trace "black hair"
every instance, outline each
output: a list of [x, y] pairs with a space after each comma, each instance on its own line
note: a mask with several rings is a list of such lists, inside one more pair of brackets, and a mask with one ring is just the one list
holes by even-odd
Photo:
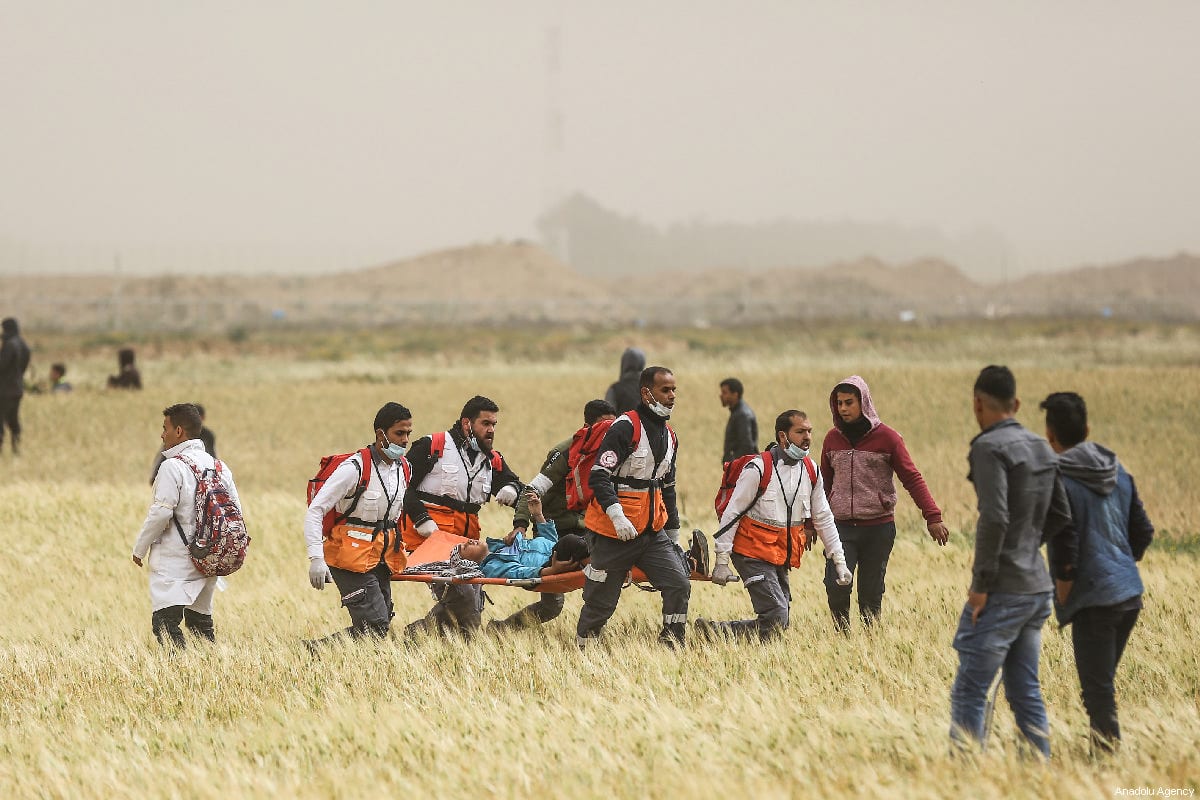
[[65, 376], [66, 372], [66, 365], [60, 362], [56, 362], [51, 365], [51, 371], [57, 371], [61, 376]]
[[604, 416], [617, 416], [618, 413], [614, 405], [603, 399], [594, 399], [585, 404], [584, 413], [584, 421], [585, 425], [591, 425]]
[[1088, 423], [1086, 403], [1080, 395], [1074, 392], [1056, 392], [1049, 395], [1038, 406], [1045, 411], [1046, 426], [1053, 432], [1055, 438], [1066, 448], [1073, 447], [1086, 439]]
[[199, 403], [193, 403], [199, 413], [202, 420], [206, 417], [206, 413], [205, 409], [203, 405]]
[[119, 366], [132, 366], [135, 362], [135, 351], [131, 348], [122, 348], [118, 350], [118, 360]]
[[974, 384], [974, 391], [986, 395], [1007, 407], [1011, 406], [1016, 397], [1016, 382], [1013, 374], [1006, 366], [990, 365], [982, 369]]
[[388, 402], [381, 407], [375, 416], [374, 423], [374, 430], [383, 430], [385, 432], [398, 422], [412, 418], [411, 411], [407, 408], [399, 403], [395, 402]]
[[850, 393], [854, 395], [861, 404], [862, 399], [861, 390], [855, 385], [848, 383], [839, 383], [834, 389], [835, 398], [838, 393]]
[[201, 416], [195, 404], [189, 403], [171, 405], [163, 410], [163, 416], [169, 419], [172, 426], [182, 428], [189, 438], [197, 438], [202, 427]]
[[775, 431], [776, 435], [781, 432], [789, 432], [792, 426], [792, 420], [798, 417], [804, 419], [808, 418], [806, 413], [795, 409], [791, 409], [783, 412], [777, 416], [775, 423]]
[[737, 394], [740, 399], [744, 395], [744, 387], [742, 383], [738, 378], [730, 377], [721, 381], [719, 385], [721, 387], [727, 388], [730, 392]]
[[639, 384], [639, 388], [653, 388], [659, 374], [673, 374], [672, 370], [663, 366], [651, 366], [644, 369], [640, 375]]
[[581, 561], [588, 558], [590, 554], [585, 540], [577, 534], [564, 534], [559, 538], [552, 551], [553, 556], [559, 560], [570, 561]]
[[474, 422], [482, 413], [487, 412], [499, 413], [500, 409], [496, 403], [487, 397], [477, 395], [468, 400], [463, 407], [458, 420], [468, 419]]

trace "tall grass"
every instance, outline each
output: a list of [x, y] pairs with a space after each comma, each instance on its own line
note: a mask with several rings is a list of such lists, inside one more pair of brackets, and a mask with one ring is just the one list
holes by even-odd
[[[564, 615], [538, 630], [462, 643], [425, 639], [339, 646], [312, 660], [298, 643], [346, 624], [335, 593], [308, 588], [301, 530], [304, 487], [320, 456], [369, 441], [373, 412], [388, 399], [413, 408], [418, 434], [445, 428], [471, 394], [489, 394], [503, 407], [496, 443], [524, 478], [533, 476], [547, 448], [577, 428], [583, 405], [614, 380], [619, 338], [603, 362], [582, 342], [571, 356], [569, 336], [546, 350], [513, 333], [521, 358], [506, 358], [502, 333], [479, 355], [444, 342], [423, 356], [390, 349], [377, 339], [334, 360], [309, 357], [314, 337], [241, 355], [214, 345], [207, 354], [172, 345], [142, 365], [148, 389], [138, 395], [89, 391], [87, 377], [103, 374], [107, 356], [78, 347], [75, 394], [26, 399], [24, 455], [0, 459], [0, 532], [7, 545], [0, 588], [0, 786], [9, 796], [356, 797], [371, 792], [441, 796], [799, 796], [813, 792], [878, 796], [1110, 796], [1120, 787], [1197, 787], [1200, 743], [1196, 475], [1197, 344], [1187, 329], [1138, 332], [1117, 326], [1083, 335], [1038, 326], [991, 335], [967, 330], [759, 336], [727, 351], [715, 332], [647, 333], [649, 360], [674, 367], [679, 381], [680, 492], [687, 526], [711, 530], [725, 413], [717, 401], [717, 382], [731, 373], [743, 379], [766, 440], [775, 412], [795, 406], [810, 412], [819, 433], [829, 424], [828, 390], [853, 372], [868, 379], [883, 419], [902, 432], [953, 532], [949, 548], [934, 546], [907, 498], [902, 499], [882, 626], [835, 636], [825, 606], [819, 554], [793, 572], [793, 625], [783, 640], [760, 646], [695, 642], [678, 654], [655, 643], [658, 596], [628, 589], [600, 644], [580, 654], [572, 643], [580, 596], [569, 595]], [[1117, 678], [1126, 750], [1114, 761], [1091, 762], [1068, 632], [1048, 625], [1043, 638], [1042, 679], [1051, 719], [1054, 760], [1045, 768], [1022, 758], [1010, 713], [1001, 708], [987, 755], [964, 763], [948, 756], [948, 692], [957, 660], [949, 644], [968, 582], [974, 497], [965, 477], [967, 441], [977, 432], [970, 411], [970, 381], [987, 362], [1009, 363], [1018, 375], [1024, 425], [1041, 431], [1037, 400], [1052, 390], [1075, 389], [1089, 399], [1093, 438], [1115, 448], [1134, 475], [1160, 536], [1142, 564], [1147, 603]], [[218, 645], [164, 653], [151, 638], [145, 576], [127, 557], [149, 501], [148, 473], [164, 406], [184, 399], [205, 402], [221, 455], [235, 472], [254, 540], [249, 561], [217, 598]], [[691, 615], [731, 619], [751, 613], [744, 589], [695, 584]], [[431, 602], [424, 585], [394, 584], [397, 624], [417, 618]], [[507, 615], [534, 598], [527, 591], [496, 589], [486, 616]], [[484, 530], [505, 531], [509, 514], [489, 508]]]

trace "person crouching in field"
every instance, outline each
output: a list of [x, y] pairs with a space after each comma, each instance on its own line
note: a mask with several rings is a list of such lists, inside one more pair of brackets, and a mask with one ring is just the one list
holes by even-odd
[[[407, 488], [404, 458], [413, 424], [411, 411], [397, 402], [388, 402], [378, 410], [373, 422], [374, 440], [370, 446], [347, 457], [337, 466], [311, 501], [304, 519], [304, 533], [309, 565], [309, 582], [315, 590], [323, 590], [328, 581], [335, 583], [351, 621], [350, 627], [325, 639], [304, 642], [309, 649], [341, 637], [387, 636], [393, 614], [391, 575], [404, 569], [405, 558], [397, 524]], [[337, 522], [326, 537], [322, 521], [334, 509]], [[370, 464], [364, 464], [365, 453], [369, 453]]]
[[986, 735], [988, 693], [997, 671], [1001, 671], [1006, 696], [1022, 735], [1046, 758], [1050, 757], [1049, 727], [1038, 675], [1042, 628], [1050, 613], [1053, 584], [1039, 549], [1042, 543], [1061, 535], [1071, 524], [1070, 510], [1053, 451], [1047, 442], [1021, 426], [1015, 417], [1019, 407], [1014, 376], [1005, 366], [984, 367], [974, 385], [973, 409], [981, 433], [972, 440], [969, 453], [970, 474], [979, 506], [971, 584], [953, 642], [960, 661], [950, 695], [951, 741], [964, 750], [970, 742], [982, 743]]
[[[584, 538], [576, 534], [566, 534], [560, 538], [554, 521], [546, 519], [542, 512], [542, 503], [535, 490], [530, 489], [525, 492], [524, 504], [536, 528], [536, 537], [525, 538], [520, 530], [515, 530], [502, 539], [487, 538], [486, 542], [470, 539], [460, 547], [459, 556], [478, 563], [485, 578], [529, 579], [550, 576], [579, 570], [587, 562], [589, 555]], [[489, 632], [498, 628], [489, 624]]]
[[[788, 572], [799, 566], [805, 549], [809, 546], [805, 523], [811, 520], [824, 545], [840, 584], [847, 585], [851, 579], [836, 526], [817, 472], [815, 481], [809, 471], [812, 462], [807, 460], [812, 441], [812, 425], [803, 411], [789, 410], [780, 414], [775, 421], [776, 441], [766, 452], [749, 461], [741, 472], [719, 524], [721, 532], [714, 541], [716, 563], [710, 580], [723, 587], [734, 577], [730, 567], [730, 557], [749, 595], [757, 618], [730, 622], [695, 621], [698, 633], [726, 632], [739, 636], [752, 636], [767, 640], [788, 628], [791, 597]], [[767, 458], [771, 459], [770, 481], [760, 494], [759, 490]]]
[[[836, 523], [850, 573], [858, 572], [858, 605], [863, 624], [870, 625], [880, 616], [888, 561], [897, 535], [894, 514], [897, 495], [892, 476], [897, 476], [926, 519], [929, 535], [939, 544], [945, 546], [949, 535], [941, 513], [898, 432], [883, 423], [875, 411], [868, 385], [856, 374], [836, 385], [829, 398], [834, 424], [823, 439], [821, 461], [824, 486]], [[827, 561], [825, 578], [828, 606], [839, 629], [847, 633], [850, 628], [850, 602], [852, 586], [840, 584], [833, 561]]]
[[163, 410], [162, 440], [165, 460], [154, 481], [154, 498], [132, 551], [132, 562], [141, 568], [148, 553], [149, 585], [152, 608], [152, 630], [159, 643], [185, 647], [186, 641], [180, 626], [181, 620], [192, 633], [214, 641], [213, 598], [218, 578], [202, 576], [193, 563], [186, 542], [195, 537], [197, 471], [218, 469], [231, 499], [240, 507], [232, 472], [207, 454], [199, 437], [201, 426], [200, 414], [195, 405], [186, 403], [171, 406]]
[[1083, 398], [1072, 391], [1050, 394], [1039, 406], [1045, 411], [1046, 437], [1055, 452], [1070, 505], [1073, 523], [1067, 536], [1056, 538], [1049, 552], [1057, 590], [1056, 614], [1061, 625], [1071, 625], [1074, 654], [1084, 705], [1090, 721], [1090, 738], [1094, 753], [1112, 753], [1121, 741], [1114, 689], [1114, 675], [1142, 606], [1143, 586], [1137, 566], [1153, 538], [1154, 528], [1146, 514], [1133, 479], [1109, 449], [1088, 440], [1089, 430], [1086, 405]]

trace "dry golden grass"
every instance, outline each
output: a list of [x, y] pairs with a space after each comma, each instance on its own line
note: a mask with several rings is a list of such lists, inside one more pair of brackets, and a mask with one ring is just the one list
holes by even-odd
[[[811, 793], [876, 796], [1112, 796], [1117, 787], [1197, 787], [1200, 741], [1195, 476], [1200, 442], [1194, 426], [1199, 346], [1188, 329], [1136, 333], [1115, 327], [1085, 336], [1008, 328], [1001, 337], [967, 330], [766, 336], [725, 349], [717, 332], [646, 333], [650, 360], [673, 366], [679, 379], [680, 493], [688, 526], [710, 530], [725, 413], [716, 400], [716, 383], [730, 373], [741, 377], [764, 430], [786, 406], [809, 410], [821, 433], [828, 424], [827, 392], [846, 373], [866, 376], [883, 418], [903, 433], [954, 533], [949, 548], [932, 545], [909, 501], [903, 498], [882, 626], [835, 637], [825, 609], [818, 556], [793, 573], [793, 627], [781, 641], [762, 646], [695, 643], [681, 654], [662, 650], [655, 641], [658, 596], [627, 590], [601, 645], [581, 654], [572, 645], [580, 595], [569, 595], [565, 614], [542, 629], [498, 639], [346, 645], [312, 661], [298, 643], [346, 624], [335, 594], [308, 588], [301, 532], [305, 483], [320, 456], [363, 444], [378, 405], [395, 398], [413, 409], [420, 434], [446, 427], [473, 393], [489, 394], [503, 407], [496, 443], [523, 476], [531, 477], [548, 447], [575, 429], [584, 401], [604, 393], [623, 340], [598, 360], [595, 341], [569, 351], [569, 335], [540, 350], [517, 333], [503, 346], [454, 357], [449, 345], [418, 357], [365, 336], [359, 354], [328, 361], [311, 357], [320, 340], [249, 345], [241, 358], [226, 344], [189, 356], [178, 343], [142, 366], [148, 389], [139, 395], [87, 391], [88, 378], [103, 375], [111, 355], [80, 346], [71, 375], [82, 388], [69, 397], [29, 397], [24, 404], [25, 454], [0, 460], [0, 527], [7, 546], [0, 592], [0, 787], [7, 796], [354, 797], [373, 792], [443, 796], [799, 796]], [[1056, 757], [1044, 768], [1019, 758], [1011, 714], [998, 712], [990, 752], [974, 765], [948, 757], [948, 693], [957, 661], [950, 642], [968, 581], [974, 497], [964, 477], [967, 441], [976, 433], [968, 401], [978, 366], [993, 361], [1013, 366], [1025, 401], [1020, 420], [1040, 432], [1037, 401], [1052, 389], [1077, 389], [1089, 399], [1094, 438], [1115, 448], [1134, 475], [1160, 535], [1143, 564], [1147, 604], [1117, 678], [1126, 751], [1111, 763], [1090, 762], [1068, 631], [1046, 628], [1041, 667]], [[248, 563], [217, 599], [218, 644], [171, 656], [152, 643], [144, 574], [127, 557], [149, 499], [147, 477], [165, 404], [200, 399], [239, 485], [254, 539]], [[750, 613], [744, 590], [696, 584], [691, 616], [734, 617]], [[430, 597], [420, 584], [395, 585], [397, 623], [424, 614]], [[533, 597], [520, 590], [496, 589], [487, 616], [508, 614]], [[490, 509], [484, 529], [503, 530], [508, 515]]]

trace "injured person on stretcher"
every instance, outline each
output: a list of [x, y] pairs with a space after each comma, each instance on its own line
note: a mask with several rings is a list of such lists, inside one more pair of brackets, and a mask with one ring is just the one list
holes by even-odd
[[584, 538], [570, 533], [560, 538], [554, 522], [543, 517], [540, 498], [531, 489], [526, 496], [530, 515], [536, 527], [536, 535], [529, 540], [515, 530], [503, 539], [489, 538], [485, 541], [466, 539], [453, 546], [448, 560], [417, 564], [405, 570], [406, 575], [431, 576], [430, 588], [436, 602], [428, 614], [407, 627], [407, 633], [457, 631], [468, 637], [480, 627], [484, 596], [480, 584], [462, 582], [477, 577], [534, 583], [552, 576], [578, 572], [588, 561], [589, 555]]

